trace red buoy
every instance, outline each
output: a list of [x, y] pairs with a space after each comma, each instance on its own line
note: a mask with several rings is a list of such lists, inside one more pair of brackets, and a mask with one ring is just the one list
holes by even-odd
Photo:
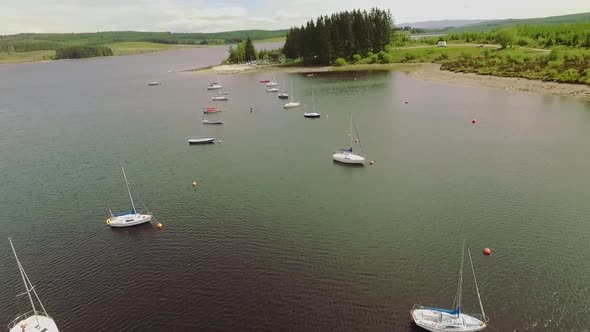
[[193, 187], [197, 186], [197, 182], [195, 181], [193, 181], [192, 184]]
[[472, 119], [471, 123], [474, 124], [476, 124], [476, 119]]
[[491, 249], [489, 248], [484, 248], [483, 250], [483, 254], [486, 255], [486, 256], [491, 255]]

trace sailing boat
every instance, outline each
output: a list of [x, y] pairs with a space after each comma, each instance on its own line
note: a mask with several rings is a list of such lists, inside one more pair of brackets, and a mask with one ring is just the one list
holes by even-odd
[[476, 279], [470, 250], [467, 248], [477, 294], [481, 310], [481, 320], [475, 317], [461, 313], [462, 305], [462, 292], [463, 272], [465, 245], [465, 240], [463, 242], [461, 261], [461, 265], [459, 273], [458, 290], [454, 301], [456, 305], [454, 310], [426, 307], [415, 305], [411, 312], [412, 319], [416, 325], [430, 331], [435, 332], [454, 331], [467, 332], [480, 331], [484, 329], [488, 320], [485, 315]]
[[315, 103], [314, 94], [312, 90], [312, 104], [313, 106], [312, 111], [314, 112], [304, 112], [304, 117], [307, 118], [320, 118], [322, 114], [315, 112]]
[[[27, 294], [33, 311], [21, 315], [8, 324], [9, 332], [35, 331], [42, 332], [59, 332], [59, 331], [54, 321], [47, 313], [38, 295], [35, 290], [35, 286], [31, 282], [17, 256], [12, 240], [9, 237], [9, 241], [19, 269], [26, 291], [26, 292], [21, 295]], [[37, 311], [32, 294], [35, 297], [40, 307], [41, 311]]]
[[272, 81], [270, 81], [266, 83], [266, 87], [273, 87], [278, 85], [275, 79], [275, 76], [273, 71], [272, 76], [273, 77]]
[[293, 84], [291, 79], [291, 93], [290, 102], [285, 104], [284, 106], [284, 110], [285, 109], [295, 108], [300, 106], [300, 103], [294, 101], [293, 92]]
[[138, 225], [146, 223], [151, 221], [153, 215], [147, 214], [141, 214], [137, 213], [127, 180], [125, 172], [123, 166], [122, 169], [127, 189], [131, 203], [132, 207], [132, 211], [123, 212], [114, 214], [109, 210], [110, 214], [110, 218], [106, 219], [106, 223], [112, 227], [125, 227]]
[[352, 143], [352, 113], [350, 116], [350, 130], [348, 135], [350, 138], [350, 148], [346, 149], [339, 149], [342, 151], [333, 154], [333, 160], [341, 163], [350, 164], [357, 164], [364, 165], [365, 158], [359, 155], [353, 154]]
[[211, 82], [207, 88], [207, 90], [213, 90], [222, 89], [223, 87], [221, 83], [221, 82], [217, 76], [217, 78], [218, 82]]

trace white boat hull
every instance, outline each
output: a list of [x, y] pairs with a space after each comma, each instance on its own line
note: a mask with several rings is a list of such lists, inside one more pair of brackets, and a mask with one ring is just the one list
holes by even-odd
[[321, 117], [320, 113], [313, 112], [307, 113], [308, 112], [304, 113], [304, 117], [309, 118], [319, 118]]
[[127, 227], [134, 226], [146, 223], [151, 221], [152, 215], [136, 214], [128, 214], [126, 215], [118, 216], [107, 219], [107, 223], [112, 227]]
[[[55, 323], [53, 319], [38, 312], [37, 312], [36, 316], [32, 311], [16, 319], [7, 326], [10, 328], [9, 332], [20, 332], [24, 331], [31, 332], [59, 332], [58, 328]], [[25, 326], [24, 330], [22, 326]]]
[[300, 103], [296, 102], [291, 102], [289, 103], [288, 103], [284, 105], [284, 109], [286, 109], [295, 108], [300, 106]]
[[426, 330], [434, 332], [447, 332], [451, 331], [468, 332], [482, 331], [487, 326], [484, 322], [474, 317], [464, 314], [455, 315], [425, 308], [420, 309], [415, 309], [411, 311], [412, 320], [414, 321], [416, 325]]
[[279, 85], [275, 82], [268, 82], [267, 84], [266, 82], [266, 87], [271, 87]]
[[220, 85], [210, 85], [206, 88], [209, 90], [213, 90], [222, 89], [222, 86]]
[[189, 144], [213, 144], [215, 140], [215, 138], [192, 138], [188, 140]]
[[347, 152], [339, 152], [341, 153], [337, 153], [333, 154], [333, 160], [341, 163], [350, 164], [355, 164], [364, 165], [365, 159], [364, 157]]
[[212, 100], [215, 101], [227, 101], [228, 99], [229, 98], [224, 96], [221, 96], [217, 97], [212, 97]]

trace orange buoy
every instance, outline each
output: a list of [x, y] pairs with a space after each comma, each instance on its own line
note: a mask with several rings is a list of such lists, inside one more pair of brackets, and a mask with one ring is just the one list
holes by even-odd
[[374, 161], [372, 160], [368, 163], [371, 165], [375, 164], [374, 163]]
[[471, 122], [472, 124], [476, 124], [477, 120], [476, 122], [476, 119], [472, 119]]
[[193, 187], [197, 186], [197, 182], [195, 181], [193, 181], [192, 184]]
[[159, 230], [160, 229], [164, 226], [159, 222], [156, 224], [156, 226]]
[[491, 249], [489, 248], [484, 248], [483, 250], [483, 254], [486, 255], [486, 256], [491, 255]]

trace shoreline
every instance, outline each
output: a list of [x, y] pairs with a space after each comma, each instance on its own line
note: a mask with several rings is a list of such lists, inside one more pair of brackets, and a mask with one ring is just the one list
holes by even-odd
[[564, 96], [579, 97], [590, 99], [590, 86], [586, 85], [526, 79], [526, 78], [503, 77], [470, 73], [458, 73], [439, 69], [441, 64], [425, 63], [419, 69], [410, 72], [410, 76], [422, 80], [434, 82], [441, 82], [458, 85], [496, 88], [510, 91], [525, 92], [540, 94], [547, 94]]
[[279, 71], [289, 73], [314, 73], [348, 71], [385, 70], [402, 71], [408, 73], [410, 77], [426, 81], [468, 86], [494, 88], [512, 91], [586, 98], [590, 100], [590, 86], [586, 85], [545, 81], [511, 77], [503, 77], [470, 73], [458, 73], [439, 69], [441, 64], [433, 63], [395, 63], [389, 64], [346, 65], [341, 67], [327, 66], [314, 67], [296, 66], [278, 66], [254, 67], [247, 65], [224, 65], [214, 66], [210, 69], [219, 74], [236, 74], [248, 72], [258, 72]]

